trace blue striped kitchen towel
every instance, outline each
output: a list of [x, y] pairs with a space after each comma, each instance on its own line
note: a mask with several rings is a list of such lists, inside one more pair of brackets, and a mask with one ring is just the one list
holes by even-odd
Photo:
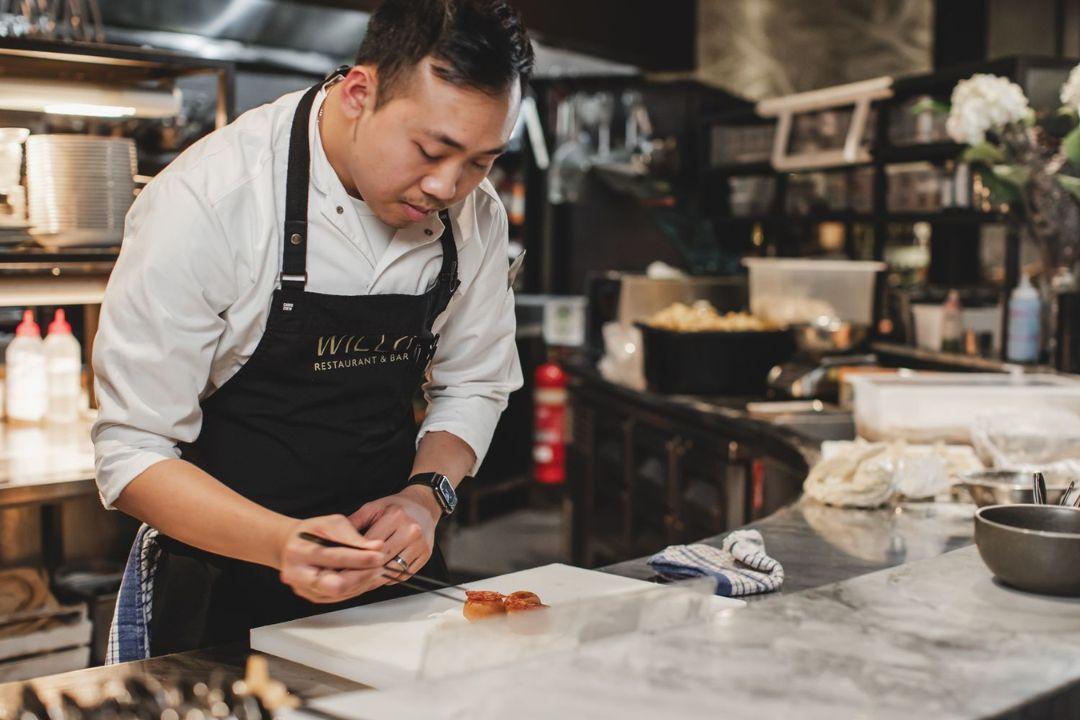
[[776, 591], [783, 585], [785, 571], [779, 562], [766, 554], [763, 538], [758, 530], [746, 529], [734, 531], [725, 537], [720, 548], [704, 544], [678, 545], [670, 546], [652, 556], [648, 562], [659, 575], [674, 580], [709, 576], [716, 580], [716, 594], [729, 597], [735, 597]]

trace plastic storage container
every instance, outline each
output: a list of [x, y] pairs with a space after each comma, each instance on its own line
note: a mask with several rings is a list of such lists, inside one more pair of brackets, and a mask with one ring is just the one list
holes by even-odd
[[755, 315], [778, 323], [795, 324], [814, 322], [822, 315], [829, 315], [844, 321], [867, 326], [873, 323], [874, 290], [876, 274], [885, 268], [885, 263], [866, 261], [822, 260], [785, 258], [745, 258], [742, 263], [749, 269], [749, 292], [751, 312]]
[[643, 338], [644, 372], [649, 389], [655, 392], [674, 394], [708, 394], [763, 395], [766, 389], [768, 374], [772, 367], [790, 359], [795, 350], [794, 333], [789, 330], [749, 332], [674, 332], [639, 323]]
[[82, 357], [80, 344], [73, 336], [63, 309], [57, 309], [52, 322], [49, 326], [48, 335], [44, 342], [48, 380], [48, 399], [46, 417], [47, 421], [61, 423], [72, 422], [78, 419], [81, 384]]
[[857, 431], [861, 437], [871, 441], [904, 440], [919, 442], [948, 442], [969, 443], [975, 418], [988, 413], [1026, 409], [1058, 408], [1080, 414], [1080, 380], [1049, 374], [1008, 375], [1001, 373], [909, 373], [898, 375], [857, 375], [850, 378], [854, 394], [854, 412]]

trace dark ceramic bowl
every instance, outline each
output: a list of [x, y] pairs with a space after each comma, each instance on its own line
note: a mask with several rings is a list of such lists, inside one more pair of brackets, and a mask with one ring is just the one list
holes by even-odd
[[982, 507], [975, 513], [975, 541], [983, 561], [999, 580], [1012, 587], [1035, 593], [1065, 596], [1080, 596], [1080, 509], [1049, 505], [1014, 504]]

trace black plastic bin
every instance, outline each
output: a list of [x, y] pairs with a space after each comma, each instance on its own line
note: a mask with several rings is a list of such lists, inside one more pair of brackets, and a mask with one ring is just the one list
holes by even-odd
[[763, 395], [767, 387], [767, 377], [771, 368], [790, 359], [796, 350], [794, 333], [790, 330], [729, 332], [675, 332], [637, 323], [643, 335], [644, 373], [650, 390], [668, 394], [708, 394]]

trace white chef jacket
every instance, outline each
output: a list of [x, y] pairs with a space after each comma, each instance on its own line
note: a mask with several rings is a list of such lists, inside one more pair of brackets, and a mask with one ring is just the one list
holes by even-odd
[[[127, 215], [122, 249], [108, 284], [92, 357], [99, 414], [92, 431], [96, 458], [96, 476], [103, 503], [109, 508], [131, 480], [158, 461], [179, 457], [178, 443], [195, 441], [202, 425], [200, 402], [222, 386], [249, 360], [263, 334], [281, 265], [288, 146], [292, 119], [302, 91], [245, 113], [233, 123], [196, 142], [146, 186]], [[464, 440], [476, 453], [478, 469], [509, 394], [523, 383], [515, 342], [514, 296], [507, 283], [507, 222], [505, 210], [487, 179], [450, 213], [459, 257], [460, 287], [433, 329], [442, 336], [424, 390], [430, 405], [417, 439], [432, 431], [447, 431]], [[324, 155], [314, 110], [308, 125], [311, 150], [307, 253], [308, 291], [331, 295], [422, 294], [434, 284], [441, 264], [441, 221], [437, 215], [396, 232], [386, 248], [371, 248], [352, 201]]]

